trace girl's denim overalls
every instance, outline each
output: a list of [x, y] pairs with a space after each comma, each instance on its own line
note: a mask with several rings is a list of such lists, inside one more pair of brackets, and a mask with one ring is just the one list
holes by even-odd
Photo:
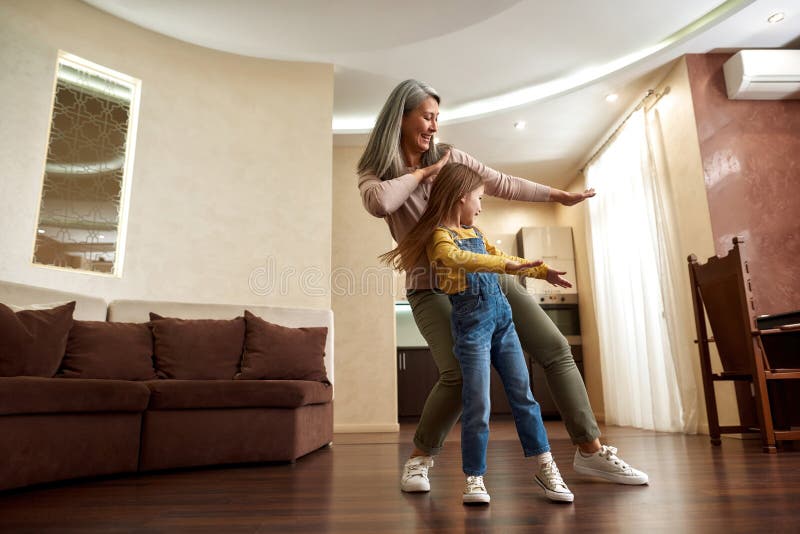
[[[511, 407], [517, 431], [525, 456], [537, 455], [550, 450], [539, 406], [532, 395], [528, 370], [520, 343], [512, 320], [511, 309], [499, 285], [497, 273], [465, 273], [467, 286], [463, 292], [449, 296], [452, 306], [451, 324], [454, 340], [454, 353], [460, 364], [463, 379], [462, 394], [463, 409], [462, 420], [462, 461], [464, 473], [469, 476], [483, 475], [486, 470], [486, 454], [489, 432], [490, 404], [490, 364], [498, 371]], [[476, 228], [477, 238], [460, 238], [454, 231], [447, 229], [460, 249], [480, 254], [487, 254], [482, 235]]]

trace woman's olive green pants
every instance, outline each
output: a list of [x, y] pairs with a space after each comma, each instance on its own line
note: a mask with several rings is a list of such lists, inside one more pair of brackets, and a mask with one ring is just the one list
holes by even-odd
[[[514, 323], [523, 348], [544, 370], [553, 399], [564, 421], [573, 443], [589, 442], [599, 437], [600, 433], [590, 405], [583, 380], [574, 362], [569, 345], [552, 321], [518, 281], [512, 276], [500, 275], [500, 283], [512, 309]], [[409, 291], [408, 298], [417, 326], [428, 344], [439, 371], [439, 380], [428, 395], [414, 438], [415, 447], [434, 456], [439, 453], [446, 437], [461, 414], [462, 379], [459, 364], [454, 355], [450, 320], [451, 308], [447, 295], [433, 290]]]

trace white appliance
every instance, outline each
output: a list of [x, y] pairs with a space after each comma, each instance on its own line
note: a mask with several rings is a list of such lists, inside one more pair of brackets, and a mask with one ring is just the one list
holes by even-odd
[[[543, 280], [528, 278], [523, 278], [523, 282], [529, 293], [534, 295], [542, 302], [566, 302], [566, 300], [577, 302], [576, 296], [578, 292], [572, 231], [571, 227], [522, 227], [517, 234], [517, 247], [520, 256], [530, 260], [542, 260], [553, 269], [567, 272], [562, 276], [572, 283], [572, 288], [563, 288], [554, 286]], [[576, 295], [569, 299], [559, 297], [565, 295]]]
[[800, 50], [741, 50], [724, 63], [723, 68], [728, 95], [728, 99], [768, 100], [800, 99]]

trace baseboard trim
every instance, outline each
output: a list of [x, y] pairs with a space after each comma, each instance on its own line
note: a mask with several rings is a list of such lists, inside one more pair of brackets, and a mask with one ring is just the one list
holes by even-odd
[[594, 412], [596, 422], [600, 424], [604, 424], [605, 422], [605, 413], [603, 412]]
[[399, 423], [387, 423], [385, 424], [334, 424], [334, 433], [386, 433], [399, 432]]

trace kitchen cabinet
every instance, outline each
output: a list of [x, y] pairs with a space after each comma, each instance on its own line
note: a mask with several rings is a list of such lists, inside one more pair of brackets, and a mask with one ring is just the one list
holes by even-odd
[[571, 227], [522, 227], [517, 234], [518, 250], [523, 252], [528, 259], [542, 259], [546, 262], [553, 259], [574, 260], [573, 236]]
[[578, 293], [572, 230], [571, 227], [522, 227], [517, 234], [517, 248], [520, 256], [530, 260], [542, 260], [553, 269], [566, 272], [563, 276], [573, 284], [571, 288], [562, 288], [554, 287], [544, 280], [528, 278], [523, 278], [522, 282], [531, 294], [538, 295], [545, 295], [553, 293], [566, 294]]
[[421, 415], [423, 407], [429, 393], [438, 380], [438, 369], [428, 348], [397, 348], [397, 376], [398, 416], [402, 417], [417, 416]]
[[[414, 348], [397, 348], [397, 383], [398, 417], [417, 417], [421, 415], [427, 396], [438, 380], [438, 370], [428, 348], [412, 347]], [[541, 407], [543, 416], [558, 418], [559, 414], [547, 385], [543, 369], [537, 365], [531, 365], [531, 361], [526, 354], [526, 362], [529, 368], [532, 390]], [[492, 367], [490, 394], [492, 409], [491, 414], [510, 414], [511, 410], [499, 376]], [[571, 347], [579, 370], [583, 376], [582, 352], [580, 345], [576, 345]]]

